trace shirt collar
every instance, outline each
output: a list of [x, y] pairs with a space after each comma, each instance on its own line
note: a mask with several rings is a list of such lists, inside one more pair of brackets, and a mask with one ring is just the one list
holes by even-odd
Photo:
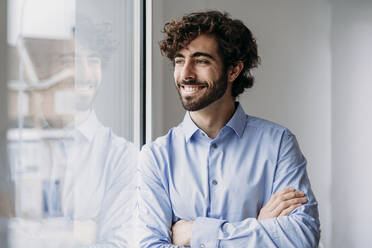
[[190, 116], [190, 114], [188, 110], [185, 115], [184, 119], [182, 123], [182, 125], [185, 135], [187, 143], [188, 142], [196, 131], [199, 130], [199, 129], [195, 123], [193, 121]]
[[241, 138], [243, 134], [246, 124], [246, 115], [243, 109], [239, 103], [240, 102], [236, 102], [237, 106], [235, 113], [226, 125], [227, 126], [233, 129], [236, 134]]
[[[246, 115], [243, 109], [239, 103], [240, 102], [236, 102], [237, 106], [235, 113], [226, 125], [227, 126], [234, 130], [235, 133], [240, 137], [242, 137], [244, 130], [246, 122]], [[191, 138], [199, 129], [199, 128], [193, 121], [190, 116], [189, 112], [187, 111], [184, 118], [182, 125], [185, 135], [187, 143]]]
[[88, 141], [90, 142], [94, 139], [93, 138], [97, 131], [102, 125], [98, 120], [96, 115], [94, 111], [92, 111], [89, 115], [88, 119], [86, 120], [77, 127], [76, 130], [77, 131]]

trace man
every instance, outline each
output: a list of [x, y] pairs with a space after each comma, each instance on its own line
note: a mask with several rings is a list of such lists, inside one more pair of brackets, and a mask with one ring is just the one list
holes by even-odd
[[172, 20], [164, 26], [165, 39], [159, 43], [162, 53], [174, 62], [174, 80], [183, 105], [187, 112], [182, 123], [151, 144], [143, 148], [140, 159], [140, 217], [144, 227], [140, 235], [140, 247], [176, 247], [180, 246], [203, 247], [316, 247], [319, 240], [319, 227], [317, 203], [311, 190], [305, 166], [306, 162], [299, 148], [294, 135], [287, 129], [276, 124], [245, 114], [239, 103], [235, 101], [236, 97], [254, 84], [250, 70], [258, 65], [259, 60], [256, 43], [249, 30], [240, 20], [233, 20], [226, 15], [216, 11], [187, 14], [180, 21]]

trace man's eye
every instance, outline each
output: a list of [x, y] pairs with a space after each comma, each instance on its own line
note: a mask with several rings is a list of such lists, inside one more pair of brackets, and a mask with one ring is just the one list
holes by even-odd
[[182, 64], [183, 62], [183, 60], [175, 60], [175, 64]]
[[196, 61], [198, 62], [196, 63], [201, 64], [209, 64], [209, 61], [207, 60], [201, 59]]

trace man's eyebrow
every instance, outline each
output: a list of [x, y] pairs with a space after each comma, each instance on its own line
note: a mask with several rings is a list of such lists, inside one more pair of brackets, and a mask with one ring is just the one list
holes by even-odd
[[195, 53], [191, 56], [192, 58], [199, 57], [207, 57], [214, 60], [216, 59], [211, 55], [207, 53], [201, 52], [197, 52]]
[[184, 58], [184, 55], [180, 54], [182, 53], [178, 53], [173, 57], [176, 58]]
[[[199, 57], [207, 57], [214, 60], [216, 59], [211, 55], [207, 53], [201, 52], [196, 52], [191, 56], [192, 58]], [[179, 53], [178, 53], [173, 57], [176, 58], [185, 58], [185, 56], [183, 54]]]

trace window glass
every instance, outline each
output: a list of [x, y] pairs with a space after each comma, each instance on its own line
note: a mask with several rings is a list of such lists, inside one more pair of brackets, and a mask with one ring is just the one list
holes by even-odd
[[[120, 236], [129, 231], [120, 229], [123, 223], [129, 223], [134, 205], [132, 187], [132, 182], [137, 152], [137, 147], [132, 143], [140, 130], [134, 128], [134, 99], [138, 97], [134, 91], [133, 70], [133, 30], [134, 24], [133, 1], [49, 0], [8, 0], [8, 48], [9, 52], [8, 109], [9, 127], [7, 133], [7, 143], [10, 191], [3, 197], [8, 204], [7, 237], [9, 247], [71, 247], [94, 244], [98, 241], [109, 244], [125, 245], [129, 235]], [[119, 229], [121, 234], [111, 235]]]

